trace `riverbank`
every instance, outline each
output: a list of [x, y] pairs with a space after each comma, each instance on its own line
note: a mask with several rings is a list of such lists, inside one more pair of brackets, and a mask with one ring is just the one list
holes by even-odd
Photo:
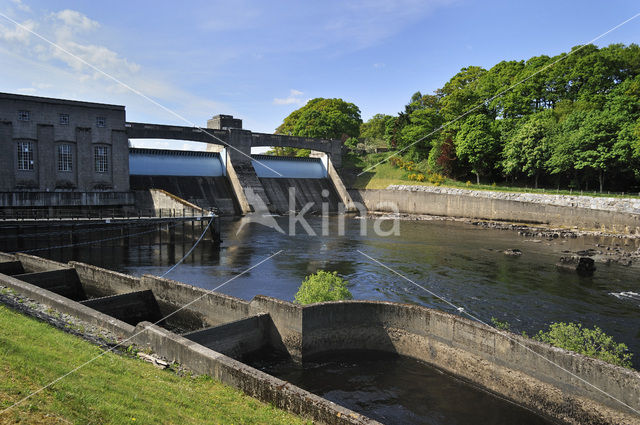
[[[61, 423], [106, 424], [140, 423], [225, 424], [258, 424], [262, 423], [287, 424], [305, 424], [304, 420], [245, 395], [241, 392], [205, 376], [195, 376], [179, 366], [142, 352], [136, 357], [136, 350], [123, 348], [119, 354], [108, 353], [0, 416], [0, 423], [56, 424]], [[0, 291], [0, 350], [2, 361], [0, 368], [0, 411], [69, 371], [99, 355], [116, 343], [117, 337], [106, 330], [89, 324], [69, 315], [62, 314], [28, 298], [2, 287]], [[141, 357], [155, 364], [144, 362]], [[27, 317], [19, 312], [38, 318]]]
[[568, 234], [583, 232], [597, 232], [602, 235], [621, 235], [637, 237], [640, 235], [640, 212], [640, 205], [632, 199], [603, 198], [575, 199], [581, 198], [561, 195], [540, 195], [477, 191], [421, 186], [391, 186], [387, 190], [349, 190], [352, 198], [366, 207], [369, 212], [390, 213], [452, 217], [482, 222], [495, 222], [538, 227]]

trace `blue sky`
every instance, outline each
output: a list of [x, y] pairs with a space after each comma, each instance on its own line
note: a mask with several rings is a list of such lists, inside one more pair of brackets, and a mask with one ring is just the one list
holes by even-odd
[[[290, 112], [314, 97], [340, 97], [359, 106], [364, 120], [377, 113], [397, 114], [415, 91], [430, 94], [464, 66], [479, 65], [487, 68], [504, 59], [522, 59], [541, 54], [553, 55], [592, 39], [640, 11], [638, 0], [584, 1], [473, 1], [469, 0], [381, 1], [232, 1], [172, 2], [144, 1], [67, 1], [0, 0], [0, 12], [56, 43], [201, 127], [208, 118], [219, 113], [232, 114], [244, 120], [244, 128], [271, 133]], [[128, 120], [185, 125], [182, 120], [120, 86], [0, 17], [0, 91], [121, 104], [126, 105]], [[597, 45], [640, 43], [640, 17], [598, 41]]]

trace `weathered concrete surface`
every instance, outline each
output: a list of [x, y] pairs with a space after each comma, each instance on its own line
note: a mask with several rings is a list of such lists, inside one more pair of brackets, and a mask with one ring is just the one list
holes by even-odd
[[605, 197], [603, 196], [588, 196], [589, 191], [584, 195], [567, 195], [553, 194], [553, 191], [545, 193], [507, 192], [484, 190], [477, 190], [436, 186], [414, 185], [392, 185], [385, 188], [389, 190], [397, 190], [415, 192], [426, 192], [489, 198], [560, 206], [613, 211], [640, 214], [640, 199], [636, 198]]
[[137, 325], [134, 341], [139, 346], [148, 347], [161, 356], [173, 361], [187, 365], [196, 372], [208, 375], [224, 383], [240, 389], [247, 394], [278, 407], [310, 419], [319, 424], [339, 425], [346, 424], [380, 424], [359, 414], [269, 375], [192, 341], [146, 322]]
[[419, 306], [384, 302], [346, 301], [305, 306], [303, 310], [303, 357], [343, 349], [370, 349], [388, 351], [425, 361], [520, 404], [567, 423], [576, 424], [640, 424], [640, 417], [611, 397], [613, 397], [640, 411], [640, 373], [619, 367], [502, 331], [453, 315]]
[[294, 361], [302, 361], [302, 350], [303, 346], [302, 329], [302, 306], [290, 303], [285, 301], [270, 297], [260, 295], [253, 298], [249, 305], [249, 313], [253, 315], [261, 313], [268, 313], [275, 326], [271, 327], [269, 335], [270, 346], [284, 353], [288, 353]]
[[133, 332], [135, 328], [133, 326], [74, 301], [50, 291], [17, 279], [13, 277], [0, 274], [0, 284], [10, 288], [39, 302], [49, 306], [58, 311], [75, 316], [93, 325], [99, 326], [104, 328], [123, 338], [128, 338]]
[[84, 305], [134, 326], [138, 323], [144, 321], [156, 322], [162, 318], [160, 310], [152, 291], [148, 290], [142, 290], [125, 294], [115, 295], [87, 300], [80, 302]]
[[460, 194], [436, 193], [421, 191], [389, 190], [350, 190], [353, 199], [364, 204], [369, 211], [409, 213], [456, 217], [547, 225], [555, 228], [574, 227], [585, 230], [596, 230], [614, 233], [633, 234], [640, 234], [640, 214], [629, 213], [545, 204], [512, 200], [479, 197]]
[[214, 327], [206, 328], [181, 335], [190, 340], [200, 344], [215, 351], [238, 360], [242, 360], [243, 356], [261, 349], [265, 347], [269, 342], [268, 332], [273, 324], [269, 315], [264, 313]]
[[[136, 191], [136, 206], [140, 208], [148, 205], [140, 203], [143, 199], [148, 202], [149, 201], [151, 207], [157, 210], [164, 209], [175, 210], [177, 215], [207, 215], [209, 212], [198, 206], [176, 196], [162, 189], [151, 188], [146, 191]], [[147, 201], [146, 196], [147, 192], [151, 199]]]
[[27, 273], [40, 272], [55, 270], [59, 270], [68, 268], [69, 266], [63, 263], [58, 262], [40, 257], [22, 253], [15, 254], [16, 259], [22, 263], [23, 267]]
[[71, 268], [47, 271], [29, 273], [14, 275], [15, 278], [37, 286], [73, 300], [77, 301], [86, 299], [86, 297], [76, 271]]
[[[185, 306], [185, 311], [199, 318], [204, 326], [227, 325], [196, 333], [204, 343], [219, 343], [221, 348], [236, 356], [252, 347], [265, 346], [287, 353], [297, 362], [324, 352], [344, 350], [382, 350], [422, 360], [519, 404], [569, 424], [640, 424], [640, 417], [621, 403], [640, 411], [640, 373], [531, 340], [450, 314], [419, 306], [386, 302], [348, 301], [301, 306], [261, 295], [248, 302], [169, 280], [146, 275], [138, 279], [79, 263], [70, 263], [76, 270], [86, 288], [123, 293], [151, 289], [160, 306]], [[286, 404], [287, 390], [264, 383], [259, 372], [218, 353], [163, 329], [152, 327], [139, 340], [167, 358], [180, 361], [199, 372], [210, 374], [263, 400]], [[132, 329], [129, 325], [43, 289], [1, 274], [0, 284], [8, 286], [71, 314], [84, 315], [97, 324], [110, 321], [115, 329]], [[320, 414], [323, 408], [307, 407], [328, 423], [334, 423]], [[285, 407], [298, 413], [297, 401]], [[259, 315], [270, 320], [252, 317]]]
[[334, 166], [332, 160], [328, 157], [327, 164], [327, 170], [328, 176], [332, 183], [345, 208], [344, 211], [347, 212], [356, 212], [356, 207], [351, 196], [345, 186], [340, 176]]
[[[77, 262], [70, 262], [69, 266], [76, 270], [86, 292], [90, 296], [106, 296], [144, 290], [151, 290], [156, 299], [163, 317], [172, 314], [168, 321], [171, 326], [182, 329], [197, 329], [229, 322], [247, 317], [249, 313], [249, 303], [243, 300], [189, 285], [173, 280], [145, 274], [141, 279], [91, 265]], [[175, 314], [177, 309], [189, 305]]]

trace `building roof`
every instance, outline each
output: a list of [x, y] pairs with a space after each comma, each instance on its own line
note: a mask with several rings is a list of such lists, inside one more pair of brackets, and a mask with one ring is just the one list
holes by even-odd
[[0, 100], [7, 100], [26, 101], [61, 105], [65, 105], [83, 107], [97, 108], [119, 110], [124, 110], [126, 106], [109, 104], [89, 102], [64, 99], [60, 99], [43, 97], [0, 92]]

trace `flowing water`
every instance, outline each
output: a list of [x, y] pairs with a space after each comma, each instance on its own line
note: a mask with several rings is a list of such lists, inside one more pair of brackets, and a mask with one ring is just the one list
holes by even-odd
[[[219, 287], [220, 292], [246, 299], [262, 294], [291, 301], [303, 278], [319, 269], [334, 270], [347, 279], [355, 299], [384, 300], [424, 305], [456, 313], [449, 305], [367, 257], [374, 259], [487, 322], [493, 318], [510, 323], [513, 331], [533, 334], [553, 321], [576, 321], [590, 327], [596, 325], [634, 351], [634, 367], [640, 367], [640, 266], [600, 265], [591, 278], [557, 270], [555, 264], [566, 252], [594, 248], [598, 244], [621, 245], [621, 249], [636, 250], [638, 241], [595, 237], [571, 239], [538, 240], [522, 237], [511, 231], [479, 228], [465, 223], [445, 221], [400, 221], [398, 236], [377, 236], [373, 220], [346, 219], [341, 237], [339, 217], [330, 218], [328, 235], [321, 237], [322, 218], [313, 216], [308, 222], [318, 235], [308, 235], [300, 225], [295, 236], [281, 234], [272, 228], [253, 223], [243, 226], [241, 221], [222, 221], [222, 242], [219, 248], [207, 241], [200, 244], [188, 258], [166, 277], [209, 289]], [[414, 375], [435, 388], [442, 386], [438, 372], [406, 358], [392, 361], [357, 364], [341, 361], [321, 361], [319, 367], [301, 371], [289, 370], [303, 387], [309, 383], [311, 390], [346, 405], [358, 408], [358, 400], [371, 405], [367, 412], [401, 417], [432, 417], [431, 408], [417, 401], [408, 407], [392, 400], [416, 399], [419, 383], [412, 384]], [[176, 245], [169, 245], [167, 236], [154, 231], [131, 238], [128, 242], [118, 239], [97, 244], [49, 250], [43, 249], [32, 253], [63, 261], [74, 259], [136, 275], [163, 273], [191, 247], [191, 239], [176, 237]], [[19, 246], [13, 236], [0, 239], [0, 250], [9, 251], [64, 244], [69, 241], [54, 237], [22, 238]], [[398, 380], [374, 394], [358, 390], [358, 382], [377, 388], [386, 380], [383, 373], [386, 367], [397, 369]], [[465, 404], [453, 396], [434, 397], [434, 406]], [[110, 232], [88, 233], [79, 236], [80, 241], [106, 239]], [[233, 280], [228, 280], [276, 252], [273, 258]], [[509, 257], [502, 252], [507, 249], [520, 249], [521, 257]], [[289, 230], [288, 217], [275, 219], [283, 230]], [[446, 407], [434, 407], [441, 414], [450, 416]], [[463, 416], [450, 423], [467, 423]], [[449, 383], [458, 395], [457, 383]], [[192, 230], [196, 237], [200, 231], [198, 227]], [[481, 397], [472, 403], [484, 404]], [[184, 231], [190, 235], [192, 231], [187, 225]], [[382, 229], [391, 227], [388, 221]]]

